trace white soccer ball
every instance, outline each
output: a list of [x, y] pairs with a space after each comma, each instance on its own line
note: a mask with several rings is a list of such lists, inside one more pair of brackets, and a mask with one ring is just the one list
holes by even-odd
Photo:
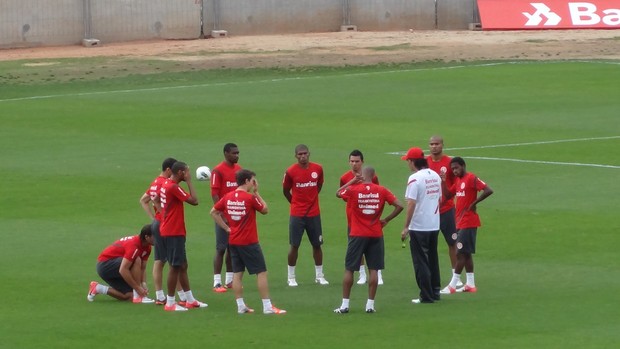
[[201, 166], [196, 169], [196, 178], [200, 181], [205, 181], [210, 179], [211, 175], [211, 171], [209, 167], [205, 166]]

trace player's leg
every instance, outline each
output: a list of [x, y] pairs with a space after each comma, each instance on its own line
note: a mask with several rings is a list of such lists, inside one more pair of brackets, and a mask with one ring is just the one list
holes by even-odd
[[374, 313], [375, 311], [374, 303], [378, 285], [378, 271], [384, 268], [384, 243], [383, 236], [379, 238], [368, 238], [364, 251], [369, 272], [368, 287], [368, 297], [365, 309], [367, 313]]
[[288, 255], [288, 267], [287, 280], [288, 286], [294, 287], [298, 285], [296, 279], [295, 268], [296, 270], [296, 264], [298, 257], [298, 252], [301, 242], [304, 230], [304, 227], [302, 217], [290, 216], [289, 221], [289, 239], [290, 249]]
[[433, 292], [433, 300], [440, 300], [440, 293], [441, 285], [440, 270], [438, 252], [437, 248], [439, 231], [429, 232], [428, 258], [429, 268], [431, 276], [431, 284]]
[[320, 215], [313, 217], [305, 217], [306, 224], [305, 226], [308, 237], [312, 246], [313, 252], [313, 257], [315, 264], [315, 282], [324, 285], [328, 285], [329, 283], [325, 278], [323, 270], [323, 256], [322, 249], [323, 239], [322, 232], [321, 219]]
[[213, 290], [216, 292], [227, 292], [222, 281], [221, 273], [224, 261], [225, 253], [228, 246], [228, 234], [220, 226], [216, 224], [215, 227], [215, 252], [213, 260]]
[[433, 303], [433, 289], [431, 285], [431, 274], [428, 253], [429, 238], [430, 234], [429, 232], [415, 231], [410, 231], [410, 243], [411, 253], [415, 274], [416, 282], [420, 290], [419, 297], [419, 302], [429, 303]]
[[342, 301], [340, 307], [334, 309], [334, 313], [348, 313], [349, 311], [351, 289], [353, 284], [353, 272], [359, 269], [359, 265], [363, 251], [363, 243], [362, 238], [354, 237], [349, 237], [348, 240], [347, 249], [345, 257], [345, 269], [343, 278], [342, 295]]
[[[448, 247], [448, 253], [452, 269], [452, 273], [454, 273], [457, 260], [457, 247], [456, 249], [457, 232], [454, 214], [455, 212], [454, 208], [453, 208], [445, 212], [440, 215], [440, 229]], [[460, 280], [457, 283], [457, 287], [463, 286]]]

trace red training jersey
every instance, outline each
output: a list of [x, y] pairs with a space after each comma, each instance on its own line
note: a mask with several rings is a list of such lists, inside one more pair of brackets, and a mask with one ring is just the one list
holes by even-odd
[[[355, 177], [355, 175], [352, 171], [348, 171], [342, 175], [340, 179], [340, 187], [347, 183]], [[350, 226], [350, 218], [351, 210], [350, 206], [347, 201], [346, 210], [347, 224], [349, 228]], [[378, 178], [375, 174], [372, 179], [372, 183], [379, 184], [379, 182]], [[347, 199], [342, 198], [346, 203]]]
[[298, 163], [291, 166], [286, 170], [283, 181], [283, 189], [291, 191], [292, 197], [290, 208], [290, 215], [300, 217], [312, 217], [320, 215], [319, 200], [319, 186], [323, 186], [324, 178], [322, 166], [316, 163], [309, 162], [308, 168], [302, 168]]
[[102, 262], [121, 257], [133, 261], [140, 257], [143, 261], [146, 261], [150, 255], [151, 251], [151, 245], [142, 246], [142, 244], [139, 235], [124, 237], [116, 241], [111, 245], [105, 248], [98, 257], [98, 262]]
[[184, 216], [184, 202], [189, 199], [190, 195], [186, 192], [173, 180], [167, 179], [162, 186], [160, 190], [160, 201], [162, 209], [162, 219], [160, 229], [161, 236], [186, 236], [186, 230]]
[[215, 210], [222, 212], [231, 230], [229, 236], [229, 245], [248, 245], [258, 243], [258, 237], [256, 221], [256, 211], [262, 211], [264, 206], [256, 196], [243, 190], [236, 190], [227, 194], [218, 201], [214, 206]]
[[218, 198], [222, 198], [226, 194], [235, 190], [238, 186], [236, 179], [236, 173], [242, 169], [239, 165], [235, 163], [231, 166], [225, 161], [223, 161], [214, 168], [213, 168], [211, 176], [211, 197], [218, 195]]
[[[443, 155], [439, 161], [434, 161], [430, 155], [427, 157], [427, 161], [429, 168], [441, 176], [441, 175], [445, 173], [445, 182], [447, 188], [451, 188], [454, 182], [455, 178], [454, 174], [451, 169], [450, 163], [451, 159], [449, 156]], [[445, 192], [443, 196], [442, 194], [442, 199], [440, 209], [440, 213], [443, 213], [453, 208], [454, 206], [454, 200], [453, 198], [446, 200], [445, 197]]]
[[340, 197], [346, 199], [351, 211], [350, 220], [350, 231], [349, 236], [370, 237], [382, 237], [383, 233], [380, 220], [386, 202], [392, 204], [397, 200], [393, 193], [383, 186], [372, 183], [359, 183], [344, 189], [339, 192]]
[[479, 215], [474, 211], [468, 210], [469, 206], [477, 199], [477, 192], [482, 190], [487, 187], [486, 183], [481, 180], [475, 175], [472, 173], [466, 173], [462, 178], [455, 177], [455, 183], [449, 190], [455, 195], [456, 199], [456, 217], [455, 217], [457, 229], [475, 228], [481, 226]]
[[[166, 180], [167, 178], [163, 176], [158, 176], [158, 177], [154, 179], [150, 186], [146, 191], [145, 194], [149, 196], [153, 202], [154, 201], [155, 201], [160, 194], [160, 190], [162, 185]], [[155, 214], [155, 219], [160, 222], [161, 222], [161, 213], [153, 203], [152, 207]]]

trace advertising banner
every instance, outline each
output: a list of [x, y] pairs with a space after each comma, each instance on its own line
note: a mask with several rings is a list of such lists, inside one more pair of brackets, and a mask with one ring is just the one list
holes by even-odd
[[477, 0], [481, 19], [482, 30], [517, 30], [564, 29], [620, 29], [620, 0], [591, 0], [581, 1], [559, 0]]

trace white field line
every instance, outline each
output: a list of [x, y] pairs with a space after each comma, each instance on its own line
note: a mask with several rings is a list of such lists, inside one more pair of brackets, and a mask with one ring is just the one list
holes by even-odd
[[[608, 136], [606, 137], [596, 137], [560, 140], [544, 141], [520, 143], [504, 144], [481, 146], [450, 148], [445, 148], [445, 150], [462, 150], [483, 149], [488, 148], [511, 147], [547, 144], [587, 141], [600, 140], [619, 139], [620, 136]], [[620, 169], [620, 166], [614, 165], [593, 164], [585, 163], [559, 162], [534, 160], [517, 159], [503, 158], [487, 157], [467, 156], [468, 159], [476, 159], [498, 161], [503, 161], [527, 163], [549, 164], [554, 165], [578, 166], [606, 168]], [[404, 155], [407, 151], [401, 151], [397, 152], [391, 152], [385, 153], [391, 155]], [[424, 151], [429, 152], [429, 149]]]
[[578, 166], [603, 168], [620, 169], [620, 166], [612, 165], [594, 164], [584, 163], [562, 162], [543, 161], [533, 160], [526, 160], [518, 159], [502, 158], [484, 157], [468, 156], [467, 159], [479, 159], [483, 160], [504, 161], [525, 163], [529, 163], [546, 164], [555, 165]]
[[142, 92], [149, 92], [179, 89], [197, 88], [227, 86], [262, 83], [268, 83], [289, 81], [327, 78], [338, 77], [350, 77], [397, 73], [412, 72], [420, 72], [469, 68], [490, 67], [495, 66], [513, 64], [532, 64], [537, 63], [552, 64], [572, 62], [590, 64], [620, 64], [620, 62], [608, 61], [586, 61], [551, 61], [539, 62], [531, 61], [521, 62], [517, 61], [488, 63], [469, 65], [461, 65], [444, 67], [409, 69], [385, 71], [354, 73], [338, 75], [326, 75], [273, 79], [269, 79], [250, 81], [211, 83], [191, 85], [168, 86], [152, 88], [144, 88], [124, 90], [98, 91], [77, 93], [50, 95], [44, 95], [4, 99], [0, 99], [0, 103], [5, 102], [25, 101], [69, 97], [75, 97], [112, 94]]

